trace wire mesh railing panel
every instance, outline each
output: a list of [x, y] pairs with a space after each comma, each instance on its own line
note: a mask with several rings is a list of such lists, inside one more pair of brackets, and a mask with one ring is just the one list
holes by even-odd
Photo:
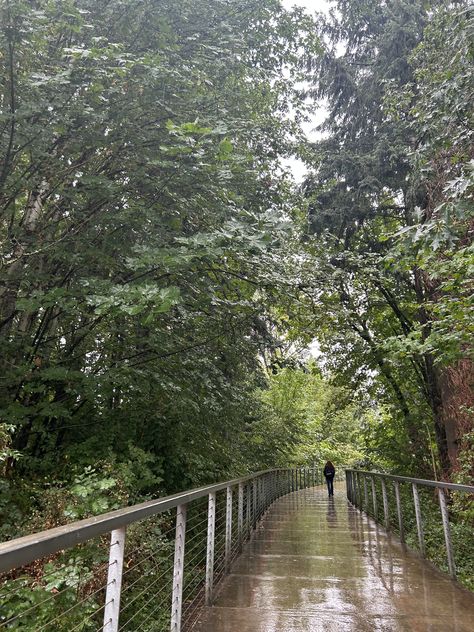
[[225, 544], [226, 522], [226, 506], [227, 504], [226, 491], [224, 490], [217, 494], [216, 501], [215, 533], [214, 552], [214, 581], [218, 582], [224, 574], [225, 570]]
[[[449, 511], [454, 518], [451, 524], [452, 547], [455, 567], [459, 576], [467, 588], [474, 591], [474, 537], [472, 537], [474, 518], [474, 493], [467, 494], [454, 491], [447, 495], [447, 502]], [[466, 534], [470, 534], [467, 538]]]
[[155, 631], [168, 630], [170, 626], [171, 592], [173, 574], [176, 509], [133, 524], [127, 530], [121, 597], [119, 627], [120, 632], [135, 632], [135, 630], [151, 630]]
[[0, 630], [21, 630], [25, 632], [56, 632], [69, 631], [94, 632], [103, 621], [109, 564], [109, 537], [100, 537], [68, 550], [36, 561], [30, 565], [17, 569], [0, 577], [0, 603], [2, 604], [0, 616]]
[[204, 604], [205, 594], [206, 566], [208, 515], [208, 497], [195, 500], [188, 508], [188, 514], [186, 532], [186, 543], [184, 561], [184, 577], [182, 603], [182, 612], [183, 630], [191, 627], [200, 608]]

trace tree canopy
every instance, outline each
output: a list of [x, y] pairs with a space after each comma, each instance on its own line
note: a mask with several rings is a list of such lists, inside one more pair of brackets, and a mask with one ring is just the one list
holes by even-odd
[[[473, 284], [473, 12], [466, 2], [335, 0], [328, 15], [311, 16], [298, 7], [286, 11], [277, 0], [35, 0], [0, 0], [0, 364], [0, 447], [5, 537], [24, 530], [31, 504], [43, 518], [58, 502], [57, 496], [87, 486], [82, 515], [124, 502], [274, 465], [335, 462], [470, 482], [474, 460], [472, 340]], [[301, 128], [323, 104], [328, 111], [317, 141], [308, 142]], [[300, 156], [309, 170], [302, 186], [298, 186], [281, 164], [289, 156]], [[52, 523], [74, 516], [65, 509]], [[44, 492], [52, 478], [55, 493]]]

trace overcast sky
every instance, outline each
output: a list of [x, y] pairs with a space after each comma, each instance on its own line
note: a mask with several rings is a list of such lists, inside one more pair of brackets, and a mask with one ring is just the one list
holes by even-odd
[[285, 8], [290, 8], [295, 5], [300, 6], [306, 7], [309, 11], [313, 12], [314, 10], [321, 11], [327, 11], [328, 1], [326, 0], [282, 0], [282, 3]]

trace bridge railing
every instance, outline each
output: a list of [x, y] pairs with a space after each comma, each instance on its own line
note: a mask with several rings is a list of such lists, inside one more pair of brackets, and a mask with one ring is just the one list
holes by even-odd
[[474, 492], [473, 486], [399, 476], [382, 473], [350, 469], [346, 469], [346, 478], [347, 496], [350, 502], [361, 510], [373, 516], [375, 520], [382, 523], [387, 530], [396, 529], [402, 543], [405, 543], [407, 529], [414, 521], [418, 543], [418, 549], [422, 556], [426, 558], [425, 525], [422, 499], [423, 495], [431, 502], [435, 496], [439, 509], [437, 524], [442, 527], [446, 556], [447, 567], [452, 577], [456, 579], [455, 549], [453, 543], [450, 510], [450, 495], [458, 492], [472, 496]]
[[0, 629], [46, 632], [136, 632], [140, 630], [158, 632], [179, 632], [191, 626], [203, 604], [211, 604], [216, 587], [270, 505], [279, 497], [287, 493], [322, 483], [322, 474], [313, 468], [298, 467], [291, 469], [275, 469], [157, 499], [30, 535], [0, 544]]

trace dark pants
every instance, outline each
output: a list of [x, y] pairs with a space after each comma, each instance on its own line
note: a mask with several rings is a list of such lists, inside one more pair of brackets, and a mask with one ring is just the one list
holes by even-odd
[[331, 476], [326, 476], [326, 481], [328, 489], [328, 495], [334, 495], [333, 485], [333, 481], [334, 475], [329, 475]]

